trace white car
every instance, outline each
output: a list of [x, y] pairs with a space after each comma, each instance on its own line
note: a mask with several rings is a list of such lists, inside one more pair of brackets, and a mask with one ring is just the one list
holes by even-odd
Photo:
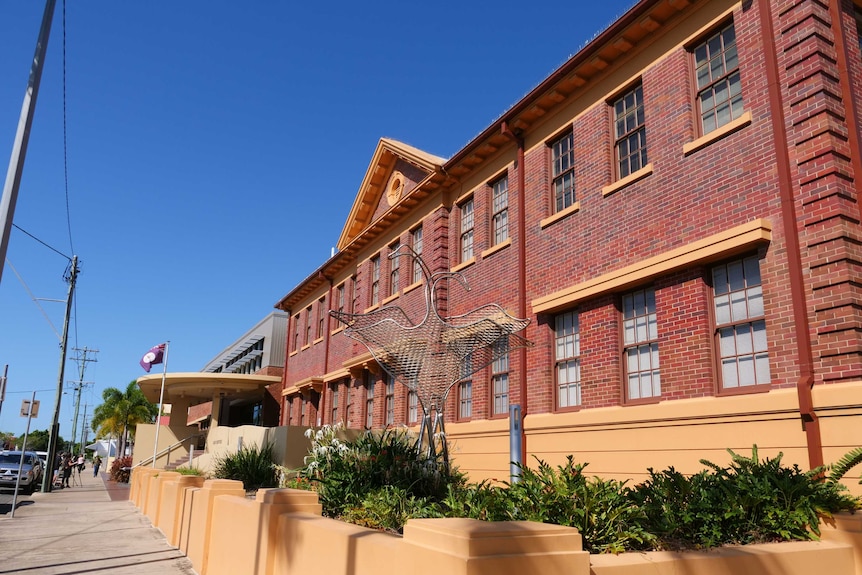
[[[42, 462], [36, 452], [30, 451], [25, 451], [23, 465], [21, 468], [21, 476], [20, 485], [21, 489], [28, 493], [32, 493], [40, 485], [43, 472]], [[0, 454], [0, 488], [15, 488], [18, 477], [18, 472], [21, 461], [21, 451], [2, 451]]]

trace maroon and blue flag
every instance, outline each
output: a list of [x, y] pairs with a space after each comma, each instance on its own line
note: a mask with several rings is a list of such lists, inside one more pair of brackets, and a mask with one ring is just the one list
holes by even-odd
[[164, 355], [166, 344], [163, 343], [153, 347], [144, 355], [140, 361], [140, 365], [145, 371], [149, 373], [152, 365], [163, 363]]

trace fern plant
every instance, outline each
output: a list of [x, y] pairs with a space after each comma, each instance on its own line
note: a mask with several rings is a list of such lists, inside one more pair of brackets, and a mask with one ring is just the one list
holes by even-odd
[[[845, 454], [840, 460], [829, 467], [830, 471], [828, 481], [834, 484], [838, 483], [852, 468], [862, 462], [862, 447], [857, 447]], [[860, 478], [859, 484], [862, 485], [862, 478]]]

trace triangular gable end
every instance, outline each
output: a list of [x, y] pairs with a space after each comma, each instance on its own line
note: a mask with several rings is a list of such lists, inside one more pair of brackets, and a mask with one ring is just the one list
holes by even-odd
[[392, 139], [381, 138], [370, 163], [338, 242], [337, 249], [341, 250], [381, 215], [410, 193], [415, 186], [431, 173], [439, 169], [446, 160]]

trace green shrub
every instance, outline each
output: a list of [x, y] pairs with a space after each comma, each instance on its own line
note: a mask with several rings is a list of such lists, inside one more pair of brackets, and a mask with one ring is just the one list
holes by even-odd
[[368, 492], [358, 505], [347, 507], [341, 517], [344, 521], [363, 526], [393, 533], [401, 533], [407, 520], [413, 518], [427, 518], [444, 516], [439, 504], [420, 497], [415, 497], [402, 488], [393, 486], [384, 486]]
[[273, 444], [266, 444], [261, 447], [256, 446], [244, 447], [237, 452], [216, 460], [214, 465], [213, 474], [215, 478], [237, 480], [242, 481], [245, 491], [252, 491], [264, 487], [276, 487], [278, 483], [275, 466], [273, 464]]
[[174, 470], [182, 475], [201, 476], [202, 478], [206, 474], [201, 470], [197, 468], [191, 467], [179, 467]]
[[823, 467], [803, 473], [797, 465], [788, 468], [781, 463], [782, 455], [760, 461], [755, 445], [750, 458], [728, 451], [732, 458], [729, 466], [721, 467], [704, 459], [700, 461], [709, 469], [688, 478], [671, 468], [661, 473], [650, 470], [650, 478], [634, 490], [630, 499], [647, 514], [649, 528], [659, 539], [661, 548], [707, 548], [725, 544], [743, 544], [774, 541], [818, 539], [820, 519], [838, 511], [854, 509], [857, 502], [844, 492], [843, 486], [823, 480]]
[[583, 471], [587, 464], [575, 464], [572, 456], [568, 456], [565, 464], [555, 469], [538, 458], [538, 469], [533, 469], [519, 464], [520, 476], [518, 481], [508, 486], [507, 495], [511, 501], [513, 513], [508, 519], [536, 521], [578, 528], [583, 537], [584, 549], [594, 553], [611, 552], [618, 553], [624, 551], [650, 548], [654, 537], [644, 526], [646, 517], [643, 512], [628, 499], [628, 489], [623, 482], [586, 477]]
[[415, 440], [407, 431], [387, 429], [381, 432], [366, 432], [349, 443], [339, 439], [340, 425], [323, 427], [316, 432], [310, 430], [306, 433], [312, 440], [312, 447], [298, 476], [311, 482], [318, 493], [325, 516], [340, 517], [348, 507], [359, 508], [369, 494], [387, 486], [395, 487], [405, 491], [415, 498], [438, 502], [446, 496], [450, 483], [463, 483], [463, 477], [456, 471], [445, 471], [434, 456], [430, 457], [417, 447]]
[[[862, 462], [862, 447], [857, 447], [847, 453], [837, 462], [829, 467], [830, 472], [829, 477], [829, 481], [832, 483], [836, 483], [840, 481], [849, 470]], [[862, 485], [862, 479], [860, 479], [859, 484]]]
[[132, 465], [132, 456], [125, 456], [123, 457], [118, 457], [112, 462], [110, 470], [110, 480], [120, 483], [128, 483], [130, 478], [130, 473]]

